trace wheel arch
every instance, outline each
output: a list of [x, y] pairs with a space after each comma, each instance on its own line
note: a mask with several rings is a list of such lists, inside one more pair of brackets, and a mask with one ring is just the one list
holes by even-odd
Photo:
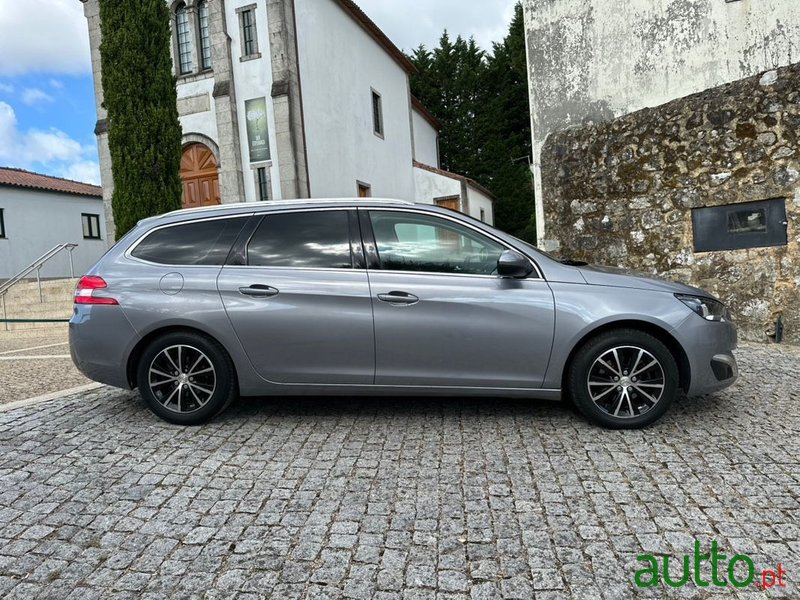
[[[164, 335], [175, 333], [191, 333], [203, 336], [211, 340], [217, 344], [231, 357], [229, 350], [216, 337], [201, 329], [185, 325], [168, 325], [149, 332], [138, 341], [130, 353], [127, 361], [126, 370], [126, 376], [131, 389], [137, 388], [136, 373], [141, 356], [147, 347], [156, 339]], [[238, 374], [235, 362], [231, 358], [231, 362], [238, 382]]]
[[590, 339], [600, 334], [618, 329], [632, 329], [644, 332], [654, 337], [663, 343], [674, 357], [679, 371], [679, 386], [684, 392], [688, 391], [691, 381], [691, 368], [688, 356], [679, 342], [665, 329], [653, 323], [641, 320], [631, 319], [624, 319], [605, 323], [585, 333], [573, 346], [564, 364], [561, 381], [561, 389], [565, 392], [567, 388], [566, 382], [575, 356], [579, 350]]

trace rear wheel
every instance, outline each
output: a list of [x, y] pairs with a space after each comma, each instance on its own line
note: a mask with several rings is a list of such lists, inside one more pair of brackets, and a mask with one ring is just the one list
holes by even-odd
[[630, 429], [644, 427], [656, 421], [664, 414], [676, 397], [679, 385], [678, 368], [674, 358], [666, 346], [652, 335], [633, 329], [620, 329], [607, 332], [589, 340], [575, 355], [568, 376], [569, 391], [576, 406], [590, 421], [605, 427], [615, 429]]
[[151, 410], [161, 418], [175, 424], [194, 425], [206, 422], [224, 410], [237, 395], [236, 377], [231, 359], [220, 345], [207, 337], [192, 332], [175, 332], [160, 337], [153, 341], [143, 353], [138, 365], [137, 382], [140, 393]]

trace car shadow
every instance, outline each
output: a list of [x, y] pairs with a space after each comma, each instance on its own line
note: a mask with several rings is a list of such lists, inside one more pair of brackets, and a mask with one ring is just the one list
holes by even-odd
[[496, 416], [552, 417], [571, 418], [575, 414], [568, 402], [519, 398], [476, 397], [419, 397], [373, 396], [358, 397], [346, 396], [268, 396], [264, 397], [241, 397], [216, 420], [248, 418], [263, 416], [294, 417], [417, 417], [421, 418], [484, 414]]

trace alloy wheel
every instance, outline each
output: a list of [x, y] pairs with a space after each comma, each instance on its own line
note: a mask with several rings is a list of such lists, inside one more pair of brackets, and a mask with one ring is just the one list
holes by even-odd
[[666, 383], [664, 369], [656, 357], [646, 349], [635, 346], [617, 346], [602, 352], [594, 361], [588, 373], [587, 382], [589, 396], [596, 406], [609, 415], [621, 419], [635, 418], [651, 410], [661, 399], [664, 393]]
[[216, 389], [216, 372], [213, 364], [207, 355], [196, 347], [185, 345], [174, 345], [163, 349], [155, 356], [150, 365], [148, 375], [149, 387], [156, 400], [169, 411], [182, 414], [194, 412], [204, 407], [212, 397]]

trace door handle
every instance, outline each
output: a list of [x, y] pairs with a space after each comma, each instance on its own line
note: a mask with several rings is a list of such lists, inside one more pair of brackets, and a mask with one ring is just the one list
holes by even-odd
[[378, 299], [387, 303], [399, 305], [410, 305], [419, 302], [419, 298], [415, 295], [399, 291], [393, 291], [388, 293], [378, 294]]
[[239, 292], [244, 295], [253, 297], [266, 298], [276, 296], [279, 292], [279, 290], [271, 286], [259, 284], [255, 284], [248, 287], [240, 287]]

